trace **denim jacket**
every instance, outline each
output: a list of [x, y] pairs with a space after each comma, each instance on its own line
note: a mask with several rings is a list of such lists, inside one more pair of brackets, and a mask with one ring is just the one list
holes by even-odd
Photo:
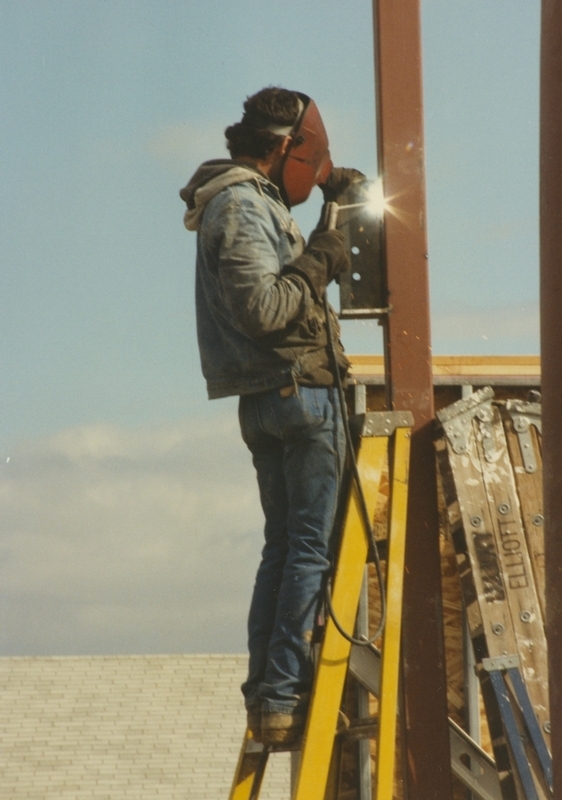
[[[283, 274], [283, 269], [303, 252], [304, 242], [297, 225], [282, 200], [278, 188], [258, 171], [225, 160], [206, 163], [199, 168], [180, 196], [187, 202], [186, 227], [197, 229], [196, 302], [198, 339], [202, 368], [210, 398], [254, 393], [293, 384], [324, 386], [334, 383], [327, 348], [324, 309], [313, 298], [306, 280], [297, 274]], [[339, 328], [334, 314], [332, 328], [336, 337], [340, 367], [345, 372], [348, 364], [339, 341]]]

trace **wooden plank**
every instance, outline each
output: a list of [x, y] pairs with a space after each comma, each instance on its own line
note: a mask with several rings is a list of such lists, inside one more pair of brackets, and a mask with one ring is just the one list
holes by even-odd
[[[495, 510], [491, 508], [482, 477], [483, 465], [477, 442], [478, 426], [477, 413], [483, 416], [492, 414], [490, 393], [486, 396], [483, 391], [477, 395], [482, 397], [481, 402], [474, 401], [472, 407], [455, 403], [450, 409], [460, 408], [459, 414], [452, 412], [447, 426], [460, 426], [461, 414], [469, 414], [464, 420], [464, 434], [466, 441], [458, 453], [449, 442], [447, 451], [456, 497], [456, 507], [449, 506], [449, 519], [455, 547], [458, 553], [458, 545], [455, 539], [462, 528], [466, 545], [468, 558], [464, 564], [460, 582], [469, 579], [474, 584], [475, 596], [469, 595], [471, 602], [467, 604], [468, 621], [472, 636], [483, 633], [486, 643], [486, 656], [493, 657], [516, 652], [516, 643], [503, 579], [501, 573], [499, 555], [494, 535]], [[449, 432], [449, 439], [456, 434], [451, 427], [446, 428]], [[445, 410], [438, 413], [441, 419]], [[479, 609], [476, 614], [475, 600]]]
[[475, 376], [527, 376], [534, 381], [540, 374], [540, 368], [525, 363], [497, 364], [495, 363], [485, 364], [454, 363], [449, 365], [437, 365], [432, 373], [436, 376], [441, 375]]
[[[500, 369], [509, 369], [513, 367], [522, 368], [528, 368], [534, 371], [540, 369], [540, 356], [491, 356], [449, 355], [434, 355], [432, 361], [434, 369], [443, 369], [453, 367], [471, 367], [474, 374], [478, 374], [479, 368], [486, 369], [493, 367]], [[353, 366], [380, 366], [384, 366], [384, 356], [375, 354], [353, 354], [349, 356]]]
[[[530, 385], [536, 385], [540, 380], [541, 370], [540, 357], [536, 356], [434, 356], [432, 360], [432, 373], [434, 377], [446, 376], [464, 378], [472, 377], [476, 378], [491, 377], [511, 377], [516, 378], [527, 377]], [[384, 376], [384, 360], [382, 355], [351, 355], [351, 376]]]
[[502, 406], [502, 418], [511, 461], [513, 466], [516, 486], [522, 513], [522, 519], [542, 614], [543, 624], [545, 624], [545, 567], [544, 544], [543, 477], [541, 441], [541, 437], [535, 426], [531, 425], [529, 429], [529, 434], [536, 461], [536, 468], [534, 472], [526, 471], [524, 464], [520, 440], [514, 427], [513, 420], [508, 411]]
[[457, 355], [442, 355], [433, 357], [434, 368], [442, 368], [454, 366], [465, 367], [471, 366], [476, 375], [479, 367], [485, 368], [494, 367], [501, 369], [516, 367], [523, 368], [540, 369], [540, 356], [534, 356], [526, 355], [522, 356], [512, 355], [499, 356], [495, 355], [488, 356], [478, 355], [474, 356], [466, 355], [461, 356]]
[[[447, 502], [449, 519], [477, 663], [484, 658], [518, 654], [528, 693], [543, 732], [548, 718], [548, 691], [546, 675], [546, 643], [539, 602], [526, 540], [512, 466], [499, 410], [491, 404], [492, 390], [482, 390], [466, 400], [460, 401], [438, 413], [448, 437], [437, 441], [438, 458]], [[509, 764], [510, 754], [499, 726], [497, 702], [490, 690], [488, 675], [480, 669], [480, 675], [498, 769]], [[517, 777], [514, 773], [509, 780], [502, 781], [502, 791], [505, 797], [522, 791]], [[538, 796], [546, 797], [547, 793], [541, 779], [536, 777]]]
[[486, 431], [482, 431], [482, 441], [476, 442], [479, 453], [483, 479], [488, 495], [489, 505], [500, 563], [516, 644], [516, 651], [520, 657], [522, 674], [533, 706], [548, 745], [551, 739], [546, 731], [549, 718], [547, 647], [539, 600], [530, 559], [512, 467], [499, 409], [494, 406], [491, 424], [495, 450], [486, 458], [483, 444]]
[[[449, 458], [447, 439], [443, 436], [436, 440], [437, 461], [442, 479], [451, 536], [455, 549], [459, 574], [468, 623], [477, 662], [488, 655], [480, 598], [486, 603], [483, 581], [476, 580], [468, 545], [468, 539], [464, 524], [455, 479]], [[510, 756], [495, 696], [491, 687], [488, 674], [479, 668], [478, 675], [480, 680], [483, 699], [503, 800], [520, 800], [523, 796], [517, 792]], [[489, 558], [486, 569], [490, 569]]]

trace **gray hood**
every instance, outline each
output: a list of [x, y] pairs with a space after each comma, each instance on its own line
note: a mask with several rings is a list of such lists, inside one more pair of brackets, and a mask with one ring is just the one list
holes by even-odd
[[257, 182], [269, 183], [268, 179], [258, 170], [248, 165], [228, 159], [217, 159], [205, 162], [198, 168], [187, 184], [180, 192], [180, 196], [186, 203], [188, 208], [184, 216], [185, 227], [189, 230], [197, 231], [202, 214], [208, 202], [226, 186], [253, 180]]

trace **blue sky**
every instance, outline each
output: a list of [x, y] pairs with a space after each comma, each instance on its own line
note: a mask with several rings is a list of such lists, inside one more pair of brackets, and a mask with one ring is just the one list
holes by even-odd
[[[223, 127], [239, 119], [245, 96], [270, 83], [298, 89], [314, 97], [327, 123], [334, 162], [376, 174], [371, 4], [365, 0], [267, 1], [73, 0], [0, 0], [1, 216], [0, 328], [1, 332], [0, 520], [6, 637], [1, 652], [150, 652], [243, 649], [245, 609], [259, 549], [261, 522], [250, 462], [236, 432], [235, 399], [208, 403], [200, 374], [194, 323], [194, 236], [183, 229], [179, 190], [202, 159], [224, 156]], [[434, 350], [438, 353], [538, 353], [538, 71], [540, 3], [517, 0], [426, 0], [422, 3], [428, 220]], [[348, 352], [380, 352], [380, 329], [372, 322], [347, 322], [342, 335]], [[309, 203], [294, 212], [305, 234], [315, 225], [321, 198], [316, 189]], [[218, 539], [237, 556], [226, 584], [212, 542]]]

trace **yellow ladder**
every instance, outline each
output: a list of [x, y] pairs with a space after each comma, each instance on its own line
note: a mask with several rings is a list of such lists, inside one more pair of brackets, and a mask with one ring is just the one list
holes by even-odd
[[[392, 800], [395, 756], [396, 720], [398, 697], [400, 643], [410, 436], [413, 419], [410, 412], [373, 412], [364, 414], [357, 457], [357, 464], [369, 517], [373, 518], [383, 471], [388, 462], [390, 469], [389, 535], [386, 578], [387, 620], [383, 637], [377, 745], [375, 800]], [[329, 616], [320, 651], [305, 730], [301, 745], [301, 757], [291, 800], [325, 800], [331, 759], [351, 647], [350, 642], [339, 633], [333, 621]], [[353, 484], [348, 502], [333, 583], [332, 602], [334, 613], [343, 629], [351, 633], [354, 628], [369, 545], [362, 520], [357, 490]], [[247, 730], [244, 738], [229, 800], [257, 800], [270, 750], [255, 742]]]

